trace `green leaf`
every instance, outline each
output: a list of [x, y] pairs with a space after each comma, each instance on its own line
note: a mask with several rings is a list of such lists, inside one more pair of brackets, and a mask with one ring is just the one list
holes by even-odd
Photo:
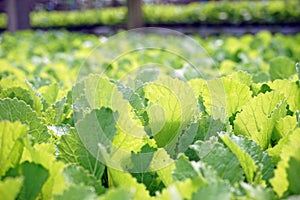
[[105, 107], [112, 108], [113, 103], [112, 105], [113, 98], [117, 90], [115, 85], [110, 82], [109, 79], [100, 77], [95, 75], [89, 77], [85, 80], [84, 85], [85, 97], [89, 98], [88, 99], [89, 105], [92, 109], [100, 109], [101, 107]]
[[192, 88], [197, 98], [202, 94], [204, 86], [205, 86], [207, 82], [206, 81], [206, 80], [198, 78], [194, 79], [189, 80], [188, 84], [189, 82], [189, 84]]
[[24, 200], [35, 200], [40, 193], [43, 185], [49, 176], [49, 172], [45, 168], [38, 164], [32, 163], [25, 161], [27, 162], [24, 162], [20, 165], [15, 168], [11, 168], [7, 173], [6, 175], [7, 177], [11, 177], [24, 176], [24, 180], [23, 185], [17, 199]]
[[37, 117], [36, 112], [31, 109], [31, 107], [24, 102], [16, 99], [9, 99], [5, 98], [0, 100], [0, 120], [8, 120], [13, 122], [18, 120], [25, 124], [28, 124], [30, 129], [28, 133], [30, 134], [34, 137], [34, 141], [38, 142], [42, 142], [47, 141], [50, 136], [45, 125], [42, 124], [42, 120], [41, 119]]
[[291, 133], [297, 128], [297, 125], [296, 118], [288, 115], [288, 116], [285, 117], [278, 120], [274, 128], [273, 135], [274, 139], [279, 139], [278, 143], [272, 148], [267, 149], [267, 151], [272, 158], [272, 159], [274, 163], [278, 163], [280, 159], [280, 155], [283, 148], [283, 147], [289, 143]]
[[289, 166], [289, 168], [287, 168], [287, 177], [289, 181], [289, 192], [292, 194], [300, 194], [300, 176], [299, 172], [300, 166], [300, 158], [299, 153], [300, 155], [300, 150], [298, 147], [297, 156], [293, 157], [291, 157], [288, 164]]
[[23, 179], [22, 177], [12, 178], [9, 177], [2, 181], [0, 181], [0, 190], [1, 198], [7, 200], [15, 200], [17, 196], [20, 191], [21, 187], [22, 187]]
[[[154, 153], [154, 157], [151, 164], [152, 164], [151, 169], [155, 169], [160, 178], [164, 184], [164, 185], [168, 186], [173, 183], [173, 178], [172, 173], [175, 168], [175, 162], [172, 160], [170, 158], [166, 151], [163, 149], [158, 149], [158, 151]], [[162, 162], [156, 162], [158, 161], [164, 161]], [[167, 165], [163, 162], [167, 162]]]
[[154, 83], [150, 83], [144, 86], [145, 98], [149, 99], [147, 111], [149, 118], [149, 126], [151, 130], [151, 134], [154, 138], [158, 146], [165, 148], [170, 155], [174, 156], [176, 145], [178, 138], [182, 131], [187, 128], [191, 121], [192, 121], [197, 110], [197, 103], [195, 95], [193, 91], [190, 86], [186, 83], [177, 79], [175, 79], [164, 77], [160, 77], [158, 81]]
[[34, 102], [29, 91], [23, 88], [19, 87], [9, 87], [11, 88], [7, 88], [1, 91], [0, 96], [0, 98], [4, 98], [7, 97], [13, 99], [13, 98], [17, 98], [18, 100], [22, 100], [26, 102], [26, 104], [30, 105], [33, 110], [34, 108]]
[[270, 83], [269, 84], [270, 88], [275, 91], [282, 93], [286, 99], [287, 102], [289, 106], [289, 109], [293, 112], [297, 111], [295, 110], [300, 110], [300, 103], [299, 98], [300, 100], [300, 87], [296, 84], [298, 83], [287, 80], [275, 80], [274, 82]]
[[198, 131], [198, 123], [191, 123], [189, 127], [181, 133], [180, 137], [179, 137], [177, 146], [176, 151], [179, 153], [185, 153], [188, 148], [190, 144], [192, 144]]
[[140, 173], [146, 172], [150, 170], [149, 167], [153, 157], [153, 155], [156, 149], [150, 146], [148, 145], [150, 144], [147, 144], [142, 147], [140, 152], [136, 153], [132, 152], [131, 155], [131, 159], [133, 166], [130, 170], [130, 171], [135, 172], [142, 172]]
[[146, 111], [146, 107], [147, 101], [144, 97], [144, 93], [143, 88], [142, 90], [143, 85], [139, 86], [135, 91], [129, 87], [124, 85], [123, 83], [117, 83], [118, 85], [118, 90], [123, 94], [123, 98], [127, 100], [133, 108], [134, 112], [140, 120], [143, 125], [143, 126], [147, 126], [149, 124], [149, 120], [148, 115]]
[[120, 188], [110, 188], [105, 194], [101, 196], [101, 200], [132, 200], [135, 192], [129, 188], [122, 187]]
[[63, 174], [63, 175], [67, 184], [68, 185], [80, 185], [93, 187], [96, 193], [99, 195], [103, 194], [105, 191], [105, 189], [102, 185], [101, 180], [97, 179], [93, 176], [92, 176], [86, 171], [82, 167], [75, 165], [70, 165], [64, 169]]
[[188, 159], [186, 157], [182, 156], [180, 156], [176, 161], [175, 163], [176, 167], [174, 171], [173, 172], [173, 177], [174, 181], [183, 181], [187, 179], [191, 179], [197, 176], [198, 176], [198, 174], [190, 163]]
[[240, 183], [242, 187], [245, 191], [246, 195], [238, 199], [243, 199], [247, 200], [251, 199], [252, 200], [272, 200], [277, 199], [274, 193], [270, 188], [266, 188], [260, 185], [253, 185], [242, 182]]
[[30, 82], [26, 80], [26, 86], [30, 92], [32, 97], [34, 100], [34, 109], [37, 113], [39, 117], [41, 115], [41, 111], [43, 108], [44, 104], [44, 100], [40, 93], [38, 91]]
[[132, 177], [130, 173], [120, 171], [112, 168], [108, 168], [108, 171], [111, 182], [110, 183], [112, 186], [121, 187], [131, 188], [136, 191], [133, 199], [140, 200], [138, 199], [143, 199], [148, 200], [146, 199], [151, 199], [149, 192], [144, 184], [138, 183], [136, 179]]
[[1, 79], [0, 83], [0, 87], [4, 88], [3, 92], [4, 94], [2, 95], [10, 95], [6, 97], [13, 98], [17, 98], [17, 99], [25, 101], [26, 103], [32, 107], [32, 109], [36, 111], [38, 116], [42, 115], [41, 114], [41, 111], [43, 107], [41, 98], [34, 88], [28, 82], [24, 82], [24, 78], [18, 80], [22, 80], [21, 81], [8, 79], [4, 78], [6, 79]]
[[[244, 157], [246, 157], [250, 156], [251, 158], [255, 163], [255, 168], [258, 170], [254, 170], [255, 174], [254, 181], [258, 182], [259, 183], [261, 178], [262, 179], [268, 182], [269, 179], [273, 177], [274, 174], [273, 171], [275, 167], [272, 162], [271, 158], [267, 153], [262, 151], [261, 147], [253, 141], [250, 140], [241, 136], [237, 136], [225, 134], [226, 135], [221, 136], [221, 138], [224, 142], [236, 155], [240, 161], [241, 163], [242, 161], [242, 156], [243, 154], [248, 155]], [[240, 148], [241, 152], [234, 150], [235, 148], [238, 149]], [[242, 163], [240, 164], [245, 168], [247, 164], [246, 163], [244, 167]], [[233, 145], [237, 146], [235, 147], [231, 146]], [[248, 162], [252, 163], [252, 160]], [[251, 163], [250, 166], [252, 165]]]
[[90, 174], [94, 176], [98, 179], [101, 177], [104, 171], [104, 165], [93, 156], [84, 145], [81, 140], [77, 132], [74, 128], [71, 128], [69, 133], [62, 136], [61, 136], [59, 144], [57, 146], [59, 150], [60, 153], [59, 158], [68, 163], [72, 163], [77, 164], [83, 167], [87, 170], [88, 170]]
[[163, 182], [160, 179], [156, 172], [150, 171], [150, 166], [152, 159], [153, 161], [154, 152], [157, 150], [147, 144], [142, 147], [140, 152], [136, 153], [132, 152], [131, 155], [131, 159], [133, 166], [130, 170], [131, 173], [132, 171], [132, 176], [136, 178], [139, 183], [143, 183], [152, 196], [155, 195], [156, 191], [160, 191], [164, 186]]
[[203, 187], [206, 183], [201, 180], [201, 178], [197, 177], [192, 178], [194, 179], [187, 179], [183, 181], [178, 182], [180, 181], [175, 182], [166, 188], [160, 193], [156, 196], [156, 199], [166, 200], [175, 199], [191, 199], [193, 193], [195, 193], [199, 188]]
[[[103, 162], [104, 162], [105, 158], [107, 152], [110, 153], [112, 145], [112, 141], [115, 136], [117, 131], [116, 126], [116, 121], [117, 117], [115, 113], [109, 108], [100, 107], [102, 108], [93, 110], [88, 114], [81, 120], [76, 123], [76, 128], [82, 142], [88, 150], [91, 155]], [[103, 149], [99, 148], [100, 144]]]
[[162, 193], [158, 195], [158, 199], [190, 199], [193, 193], [197, 191], [200, 188], [204, 186], [209, 182], [218, 181], [215, 171], [203, 163], [199, 162], [189, 161], [186, 156], [182, 155], [175, 161], [175, 168], [172, 174], [174, 179], [173, 183], [169, 184], [167, 188], [163, 189]]
[[298, 63], [296, 63], [296, 69], [298, 77], [298, 82], [300, 82], [300, 64]]
[[296, 116], [297, 123], [297, 127], [300, 128], [300, 112], [298, 109], [295, 114]]
[[259, 68], [258, 72], [254, 73], [253, 76], [253, 82], [256, 83], [263, 83], [269, 81], [270, 77], [269, 74], [263, 71], [259, 71], [261, 70]]
[[224, 78], [210, 80], [204, 88], [203, 95], [204, 104], [206, 108], [207, 113], [211, 115], [215, 119], [219, 119], [224, 123], [225, 118], [233, 115], [237, 112], [241, 110], [243, 105], [245, 105], [251, 98], [251, 92], [248, 86], [241, 83], [229, 77], [222, 77]]
[[[118, 117], [115, 117], [116, 127], [118, 130], [117, 136], [115, 137], [113, 142], [117, 148], [124, 149], [131, 151], [135, 151], [141, 149], [139, 148], [145, 144], [140, 141], [135, 141], [147, 135], [141, 122], [139, 116], [136, 116], [135, 109], [131, 104], [136, 104], [133, 102], [129, 101], [131, 94], [123, 94], [128, 91], [123, 91], [115, 86], [122, 83], [117, 83], [115, 84], [111, 83], [109, 79], [105, 78], [101, 78], [98, 76], [91, 76], [86, 80], [83, 85], [78, 84], [74, 96], [80, 97], [78, 101], [79, 106], [84, 110], [81, 114], [85, 114], [86, 107], [90, 109], [86, 111], [86, 112], [90, 112], [91, 109], [99, 110], [103, 107], [110, 109], [115, 113], [117, 113]], [[128, 137], [136, 138], [133, 143], [142, 144], [137, 148], [130, 148], [133, 144], [128, 145], [123, 143], [129, 142], [122, 137]], [[81, 98], [82, 91], [85, 91], [85, 96]], [[92, 121], [96, 121], [99, 119], [95, 119]], [[74, 112], [75, 116], [78, 113]], [[129, 89], [126, 86], [125, 89]], [[101, 120], [101, 117], [98, 118]], [[90, 118], [93, 116], [89, 116]]]
[[237, 71], [239, 72], [234, 72], [228, 75], [227, 77], [240, 83], [248, 86], [249, 87], [250, 87], [253, 81], [252, 82], [252, 78], [251, 74], [248, 73], [244, 71]]
[[[107, 161], [111, 162], [112, 165], [118, 166], [119, 170], [128, 169], [132, 166], [127, 166], [127, 165], [132, 163], [130, 157], [131, 159], [131, 152], [139, 152], [144, 145], [148, 144], [153, 147], [157, 147], [154, 140], [153, 139], [149, 139], [149, 137], [144, 131], [144, 136], [138, 137], [127, 132], [125, 134], [124, 130], [117, 126], [118, 130], [117, 134], [116, 135], [114, 139], [113, 137], [113, 143], [110, 154], [107, 153], [106, 156]], [[102, 153], [107, 150], [104, 149], [100, 152]], [[122, 160], [122, 162], [118, 161]]]
[[280, 139], [279, 141], [273, 148], [269, 148], [266, 150], [268, 153], [272, 158], [273, 163], [277, 164], [279, 162], [280, 158], [280, 154], [282, 150], [282, 149], [289, 141], [289, 137], [288, 135], [285, 137]]
[[21, 158], [24, 146], [22, 142], [22, 138], [24, 137], [28, 130], [27, 126], [22, 124], [18, 121], [14, 122], [5, 121], [1, 121], [0, 124], [0, 173], [0, 177], [4, 175], [7, 170], [16, 166], [19, 162]]
[[288, 142], [283, 146], [281, 151], [280, 154], [280, 160], [275, 171], [275, 176], [270, 181], [271, 185], [272, 185], [274, 190], [278, 195], [280, 197], [284, 195], [285, 193], [292, 194], [300, 194], [299, 180], [300, 180], [299, 174], [300, 160], [300, 139], [299, 135], [300, 133], [300, 129], [298, 128], [292, 132], [288, 137]]
[[163, 183], [160, 179], [156, 172], [144, 172], [142, 173], [133, 173], [132, 176], [136, 178], [138, 182], [139, 183], [143, 183], [146, 187], [146, 188], [149, 192], [151, 196], [154, 196], [157, 192], [162, 190], [164, 188], [164, 184]]
[[62, 174], [64, 167], [65, 169], [65, 165], [63, 162], [59, 161], [56, 160], [56, 148], [54, 144], [48, 143], [35, 144], [33, 147], [32, 144], [27, 141], [25, 141], [25, 146], [21, 162], [33, 162], [42, 166], [46, 169], [47, 169], [49, 173], [49, 177], [45, 183], [42, 188], [42, 194], [43, 198], [47, 199], [51, 199], [52, 198], [54, 194], [58, 194], [62, 192], [66, 187], [66, 186], [63, 175]]
[[269, 85], [265, 83], [254, 83], [251, 85], [251, 89], [253, 93], [253, 96], [256, 96], [261, 93], [271, 92], [272, 91]]
[[285, 100], [283, 95], [275, 92], [267, 92], [269, 93], [262, 94], [262, 93], [255, 97], [250, 100], [247, 104], [242, 107], [242, 112], [238, 113], [234, 122], [234, 133], [237, 135], [243, 135], [248, 137], [253, 140], [260, 145], [265, 150], [269, 145], [275, 123], [277, 120], [286, 115], [286, 105]]
[[272, 139], [275, 139], [273, 140], [277, 141], [282, 138], [286, 136], [287, 135], [295, 129], [297, 125], [297, 121], [295, 116], [290, 116], [288, 115], [283, 118], [279, 119], [276, 123], [274, 127]]
[[54, 104], [56, 101], [58, 97], [58, 95], [60, 88], [58, 84], [59, 83], [55, 83], [39, 88], [39, 92], [40, 92], [43, 98], [46, 102], [49, 105]]
[[236, 156], [226, 148], [222, 144], [218, 142], [216, 137], [211, 137], [211, 139], [207, 141], [197, 141], [192, 145], [189, 147], [194, 150], [202, 162], [204, 162], [211, 166], [218, 174], [222, 179], [226, 179], [230, 181], [232, 184], [236, 182], [242, 181], [244, 179], [243, 174], [243, 170], [240, 166], [240, 163]]
[[[128, 166], [132, 163], [131, 158], [132, 151], [136, 153], [140, 151], [143, 146], [148, 144], [152, 147], [157, 147], [154, 139], [150, 139], [145, 130], [144, 131], [145, 127], [143, 126], [141, 121], [128, 101], [122, 98], [128, 98], [123, 96], [123, 94], [117, 91], [114, 97], [116, 97], [114, 105], [112, 107], [118, 115], [115, 120], [116, 120], [116, 129], [117, 131], [114, 138], [112, 140], [112, 144], [110, 150], [100, 147], [102, 148], [101, 152], [109, 164], [107, 165], [112, 165], [120, 170], [128, 170], [133, 166]], [[111, 153], [105, 153], [105, 151], [110, 152]]]
[[205, 186], [200, 188], [197, 192], [194, 193], [191, 199], [194, 200], [204, 199], [207, 200], [229, 200], [232, 198], [232, 194], [230, 190], [230, 186], [228, 183], [224, 182], [217, 182], [215, 183], [209, 184]]
[[277, 57], [271, 60], [270, 63], [269, 73], [272, 81], [278, 79], [286, 79], [290, 77], [292, 75], [296, 73], [295, 64], [292, 60], [287, 57], [281, 56], [279, 57]]
[[43, 113], [44, 119], [45, 120], [47, 124], [51, 124], [51, 125], [55, 124], [59, 124], [63, 123], [64, 120], [70, 115], [72, 111], [71, 110], [65, 111], [66, 105], [66, 100], [68, 100], [64, 97], [59, 101], [54, 104], [49, 106], [45, 112]]
[[212, 183], [220, 181], [220, 179], [217, 174], [217, 173], [212, 167], [201, 161], [201, 160], [197, 162], [193, 161], [189, 161], [184, 155], [182, 155], [175, 161], [176, 168], [173, 172], [173, 179], [176, 180], [180, 181], [188, 179], [193, 179], [193, 177], [197, 177], [203, 184], [210, 183]]
[[292, 195], [288, 197], [287, 196], [286, 200], [299, 200], [300, 199], [300, 195]]
[[97, 196], [94, 191], [92, 187], [81, 185], [73, 185], [71, 186], [63, 192], [63, 194], [54, 196], [54, 200], [64, 200], [68, 199], [77, 200], [93, 200], [97, 198]]
[[231, 140], [231, 138], [226, 134], [222, 135], [224, 136], [220, 136], [220, 137], [227, 146], [237, 157], [240, 162], [240, 164], [244, 170], [246, 177], [248, 183], [252, 183], [254, 181], [254, 177], [257, 170], [257, 166], [256, 166], [255, 162], [248, 153], [243, 150], [239, 145], [235, 144], [235, 142]]
[[195, 138], [195, 139], [202, 140], [206, 140], [213, 136], [217, 136], [218, 132], [223, 131], [225, 131], [227, 127], [220, 119], [213, 119], [213, 117], [211, 116], [205, 115], [200, 117], [199, 126], [197, 135]]

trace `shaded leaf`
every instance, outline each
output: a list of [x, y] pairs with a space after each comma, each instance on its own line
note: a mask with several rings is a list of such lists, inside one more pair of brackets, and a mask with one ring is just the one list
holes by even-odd
[[174, 181], [183, 181], [187, 179], [191, 179], [197, 176], [198, 176], [198, 174], [190, 163], [188, 159], [186, 157], [182, 156], [180, 156], [176, 161], [175, 163], [176, 167], [172, 174], [173, 176]]
[[97, 179], [93, 176], [92, 176], [86, 171], [82, 167], [74, 165], [70, 165], [64, 169], [63, 174], [64, 177], [67, 184], [70, 185], [76, 185], [89, 186], [94, 188], [95, 192], [99, 195], [103, 194], [105, 192], [105, 188], [103, 187], [100, 179]]
[[207, 141], [197, 141], [192, 145], [189, 147], [194, 150], [199, 157], [201, 161], [206, 163], [211, 166], [214, 170], [216, 170], [218, 174], [222, 179], [226, 179], [233, 184], [233, 183], [241, 181], [244, 179], [243, 174], [243, 170], [240, 166], [240, 163], [236, 156], [232, 153], [231, 153], [229, 149], [224, 147], [223, 144], [219, 143], [215, 137], [211, 137], [211, 139]]
[[69, 133], [65, 135], [61, 136], [59, 144], [57, 145], [60, 152], [59, 158], [68, 163], [72, 163], [80, 165], [89, 171], [89, 173], [96, 177], [98, 179], [101, 177], [104, 171], [104, 165], [93, 156], [91, 154], [86, 148], [82, 142], [77, 132], [74, 128], [71, 128]]
[[[116, 126], [116, 120], [117, 116], [110, 108], [106, 108], [102, 107], [103, 108], [93, 110], [88, 114], [81, 120], [76, 123], [76, 128], [81, 141], [84, 145], [85, 149], [81, 148], [78, 150], [82, 151], [82, 150], [86, 153], [87, 151], [96, 159], [95, 164], [97, 167], [98, 161], [105, 162], [107, 161], [107, 153], [111, 153], [112, 141], [117, 131]], [[93, 172], [94, 174], [94, 168], [92, 165]], [[77, 151], [76, 154], [80, 155]], [[90, 156], [84, 156], [88, 158]], [[110, 159], [113, 160], [115, 159]]]

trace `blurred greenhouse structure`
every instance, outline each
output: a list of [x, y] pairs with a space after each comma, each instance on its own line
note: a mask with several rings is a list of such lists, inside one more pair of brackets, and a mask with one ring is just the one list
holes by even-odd
[[[107, 7], [111, 7], [122, 6], [126, 5], [126, 0], [29, 0], [29, 2], [31, 10], [46, 10], [50, 11], [57, 10], [76, 10], [100, 8]], [[145, 4], [188, 4], [194, 2], [199, 2], [220, 1], [244, 1], [242, 0], [143, 0], [144, 5]], [[0, 0], [0, 12], [4, 12], [5, 10], [5, 0]], [[253, 1], [257, 1], [266, 2], [270, 0], [250, 0]]]
[[105, 34], [115, 32], [121, 29], [128, 29], [140, 27], [150, 27], [150, 26], [170, 28], [187, 33], [194, 33], [217, 34], [220, 32], [233, 31], [238, 34], [251, 33], [256, 33], [262, 29], [267, 29], [273, 33], [277, 32], [286, 33], [296, 33], [300, 31], [300, 0], [277, 0], [273, 1], [267, 0], [184, 0], [24, 0], [20, 1], [16, 0], [0, 0], [0, 29], [13, 32], [20, 29], [54, 29], [61, 28], [69, 30], [82, 31], [84, 28], [88, 33]]

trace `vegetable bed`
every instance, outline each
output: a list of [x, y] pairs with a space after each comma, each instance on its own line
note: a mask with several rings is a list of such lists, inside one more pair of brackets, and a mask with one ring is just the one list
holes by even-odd
[[[195, 76], [194, 72], [185, 70], [188, 63], [178, 55], [168, 54], [164, 51], [131, 52], [111, 63], [107, 63], [107, 56], [117, 54], [119, 49], [115, 43], [110, 43], [110, 38], [64, 32], [36, 32], [26, 31], [13, 34], [3, 33], [0, 38], [0, 199], [195, 199], [300, 199], [300, 66], [296, 65], [300, 54], [300, 35], [286, 36], [280, 34], [272, 35], [268, 32], [261, 32], [256, 35], [247, 35], [237, 38], [229, 36], [202, 38], [196, 36], [192, 39], [203, 46], [214, 61], [212, 67], [201, 69], [202, 77]], [[159, 63], [164, 66], [170, 66], [172, 72], [182, 72], [185, 78], [181, 79], [158, 75], [151, 67], [141, 71], [133, 80], [122, 79], [124, 75], [141, 65], [145, 63]], [[107, 76], [92, 75], [82, 80], [77, 77], [87, 69], [94, 69], [95, 63], [104, 63], [99, 68], [105, 67]], [[163, 43], [167, 39], [149, 34], [149, 40]], [[189, 60], [199, 60], [199, 54], [195, 52], [189, 55]], [[135, 42], [135, 38], [130, 38], [121, 45], [130, 46]], [[97, 53], [97, 47], [109, 47], [108, 52]], [[186, 48], [184, 42], [179, 48]]]
[[[300, 17], [300, 4], [298, 0], [291, 0], [277, 1], [268, 1], [264, 2], [258, 1], [228, 2], [224, 1], [220, 2], [194, 3], [186, 5], [174, 5], [170, 4], [162, 5], [143, 5], [143, 12], [145, 24], [149, 26], [166, 25], [218, 25], [222, 24], [233, 25], [282, 25], [286, 24], [295, 25], [299, 25]], [[106, 8], [89, 10], [71, 11], [53, 11], [49, 12], [45, 11], [37, 11], [31, 13], [31, 24], [33, 28], [84, 27], [100, 25], [111, 26], [125, 26], [127, 12], [126, 7], [118, 7], [116, 8]], [[0, 28], [6, 28], [6, 14], [0, 14]]]

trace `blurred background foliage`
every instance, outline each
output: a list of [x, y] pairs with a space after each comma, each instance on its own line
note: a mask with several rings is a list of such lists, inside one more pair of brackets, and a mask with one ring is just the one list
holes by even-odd
[[[281, 25], [288, 24], [294, 24], [299, 25], [300, 19], [300, 0], [280, 0], [268, 1], [264, 0], [228, 1], [206, 1], [184, 0], [144, 0], [142, 9], [145, 26], [153, 26], [170, 24], [189, 25], [218, 25], [222, 24], [237, 25], [268, 25], [277, 24]], [[38, 28], [61, 27], [92, 26], [100, 25], [111, 26], [125, 26], [127, 17], [126, 0], [36, 0], [38, 1], [30, 0], [30, 6], [31, 10], [30, 21], [32, 28]], [[7, 25], [6, 23], [7, 17], [4, 12], [0, 16], [0, 28], [4, 29]], [[0, 10], [3, 12], [5, 11], [4, 1], [0, 1]]]

